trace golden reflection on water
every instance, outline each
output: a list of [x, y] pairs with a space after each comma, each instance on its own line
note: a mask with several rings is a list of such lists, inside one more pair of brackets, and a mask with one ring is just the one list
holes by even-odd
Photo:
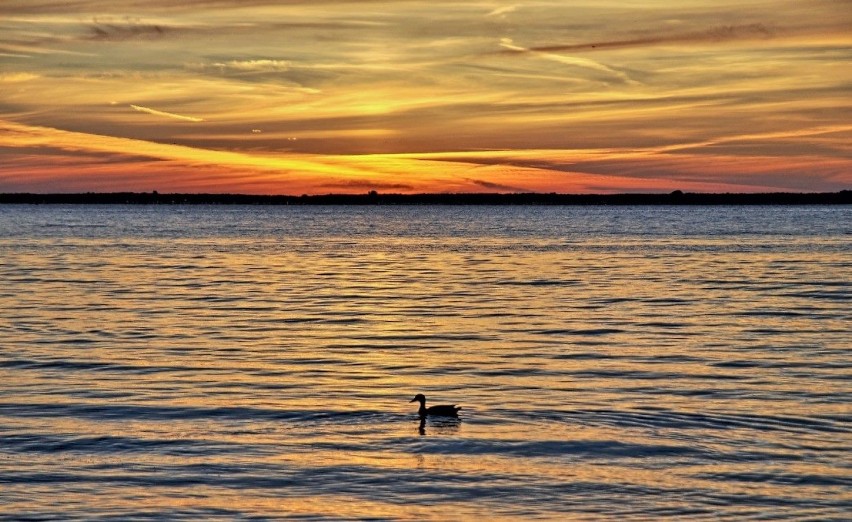
[[[373, 237], [223, 237], [167, 240], [144, 238], [1, 241], [6, 288], [0, 292], [5, 363], [0, 368], [0, 428], [17, 439], [0, 461], [0, 472], [12, 477], [32, 472], [33, 488], [10, 481], [5, 515], [51, 507], [33, 497], [62, 487], [61, 509], [73, 511], [96, 505], [103, 513], [127, 513], [158, 505], [171, 514], [205, 517], [242, 514], [421, 519], [647, 517], [649, 513], [687, 514], [698, 505], [704, 517], [731, 507], [729, 514], [783, 513], [766, 499], [800, 499], [799, 515], [837, 515], [848, 496], [842, 463], [849, 445], [848, 411], [848, 319], [840, 270], [850, 262], [829, 236], [820, 246], [750, 236], [748, 248], [730, 248], [731, 238], [646, 239], [581, 237], [522, 240], [502, 237]], [[423, 391], [431, 403], [462, 404], [460, 422], [419, 421], [411, 396]]]

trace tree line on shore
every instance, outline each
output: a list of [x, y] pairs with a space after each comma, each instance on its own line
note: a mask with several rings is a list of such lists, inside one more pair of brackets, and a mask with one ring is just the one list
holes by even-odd
[[669, 193], [575, 194], [545, 193], [462, 193], [386, 194], [373, 191], [363, 194], [282, 195], [218, 194], [184, 193], [161, 194], [157, 192], [67, 193], [42, 194], [30, 193], [0, 193], [0, 204], [128, 204], [143, 205], [166, 204], [207, 205], [579, 205], [841, 205], [852, 204], [852, 190], [826, 193], [685, 193], [679, 190]]

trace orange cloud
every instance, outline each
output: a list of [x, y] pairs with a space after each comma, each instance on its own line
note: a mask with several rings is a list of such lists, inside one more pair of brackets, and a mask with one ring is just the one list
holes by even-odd
[[682, 4], [653, 0], [642, 3], [544, 0], [534, 3], [397, 2], [374, 0], [366, 11], [359, 2], [275, 2], [271, 0], [192, 0], [181, 2], [120, 0], [61, 2], [11, 0], [5, 3], [0, 42], [0, 191], [36, 187], [40, 190], [100, 190], [121, 187], [285, 193], [370, 190], [423, 191], [530, 191], [607, 192], [646, 190], [830, 190], [849, 187], [849, 68], [844, 66], [852, 14], [835, 0], [779, 0], [770, 11], [760, 4], [696, 0]]
[[[677, 147], [637, 149], [493, 151], [419, 154], [327, 155], [289, 154], [270, 155], [214, 150], [58, 130], [0, 121], [1, 145], [8, 150], [23, 149], [29, 152], [16, 155], [0, 169], [0, 187], [39, 187], [39, 191], [80, 190], [88, 183], [113, 190], [207, 191], [262, 193], [289, 193], [362, 192], [367, 189], [400, 192], [604, 192], [688, 190], [695, 191], [771, 191], [785, 188], [772, 183], [771, 172], [807, 168], [807, 161], [791, 162], [780, 159], [729, 157], [708, 166], [707, 156], [672, 152], [707, 144], [684, 144]], [[832, 183], [849, 183], [849, 161], [836, 160], [813, 169]], [[787, 136], [776, 132], [719, 139], [713, 142], [774, 138]], [[852, 127], [839, 126], [799, 131], [799, 136], [844, 131]], [[43, 149], [63, 151], [47, 156], [30, 152]], [[71, 183], [66, 179], [69, 168], [76, 171]]]

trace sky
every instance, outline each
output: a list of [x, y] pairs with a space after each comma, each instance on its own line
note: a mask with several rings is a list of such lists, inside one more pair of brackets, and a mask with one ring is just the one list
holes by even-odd
[[0, 192], [88, 192], [135, 191], [279, 194], [465, 192], [563, 192], [567, 193], [833, 191], [852, 188], [852, 0], [765, 1], [735, 0], [545, 0], [528, 2], [435, 0], [0, 0]]

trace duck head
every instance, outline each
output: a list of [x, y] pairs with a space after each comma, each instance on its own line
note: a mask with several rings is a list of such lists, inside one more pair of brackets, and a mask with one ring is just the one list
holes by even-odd
[[418, 394], [409, 402], [420, 402], [422, 406], [423, 405], [425, 404], [426, 399], [424, 395], [422, 394]]

